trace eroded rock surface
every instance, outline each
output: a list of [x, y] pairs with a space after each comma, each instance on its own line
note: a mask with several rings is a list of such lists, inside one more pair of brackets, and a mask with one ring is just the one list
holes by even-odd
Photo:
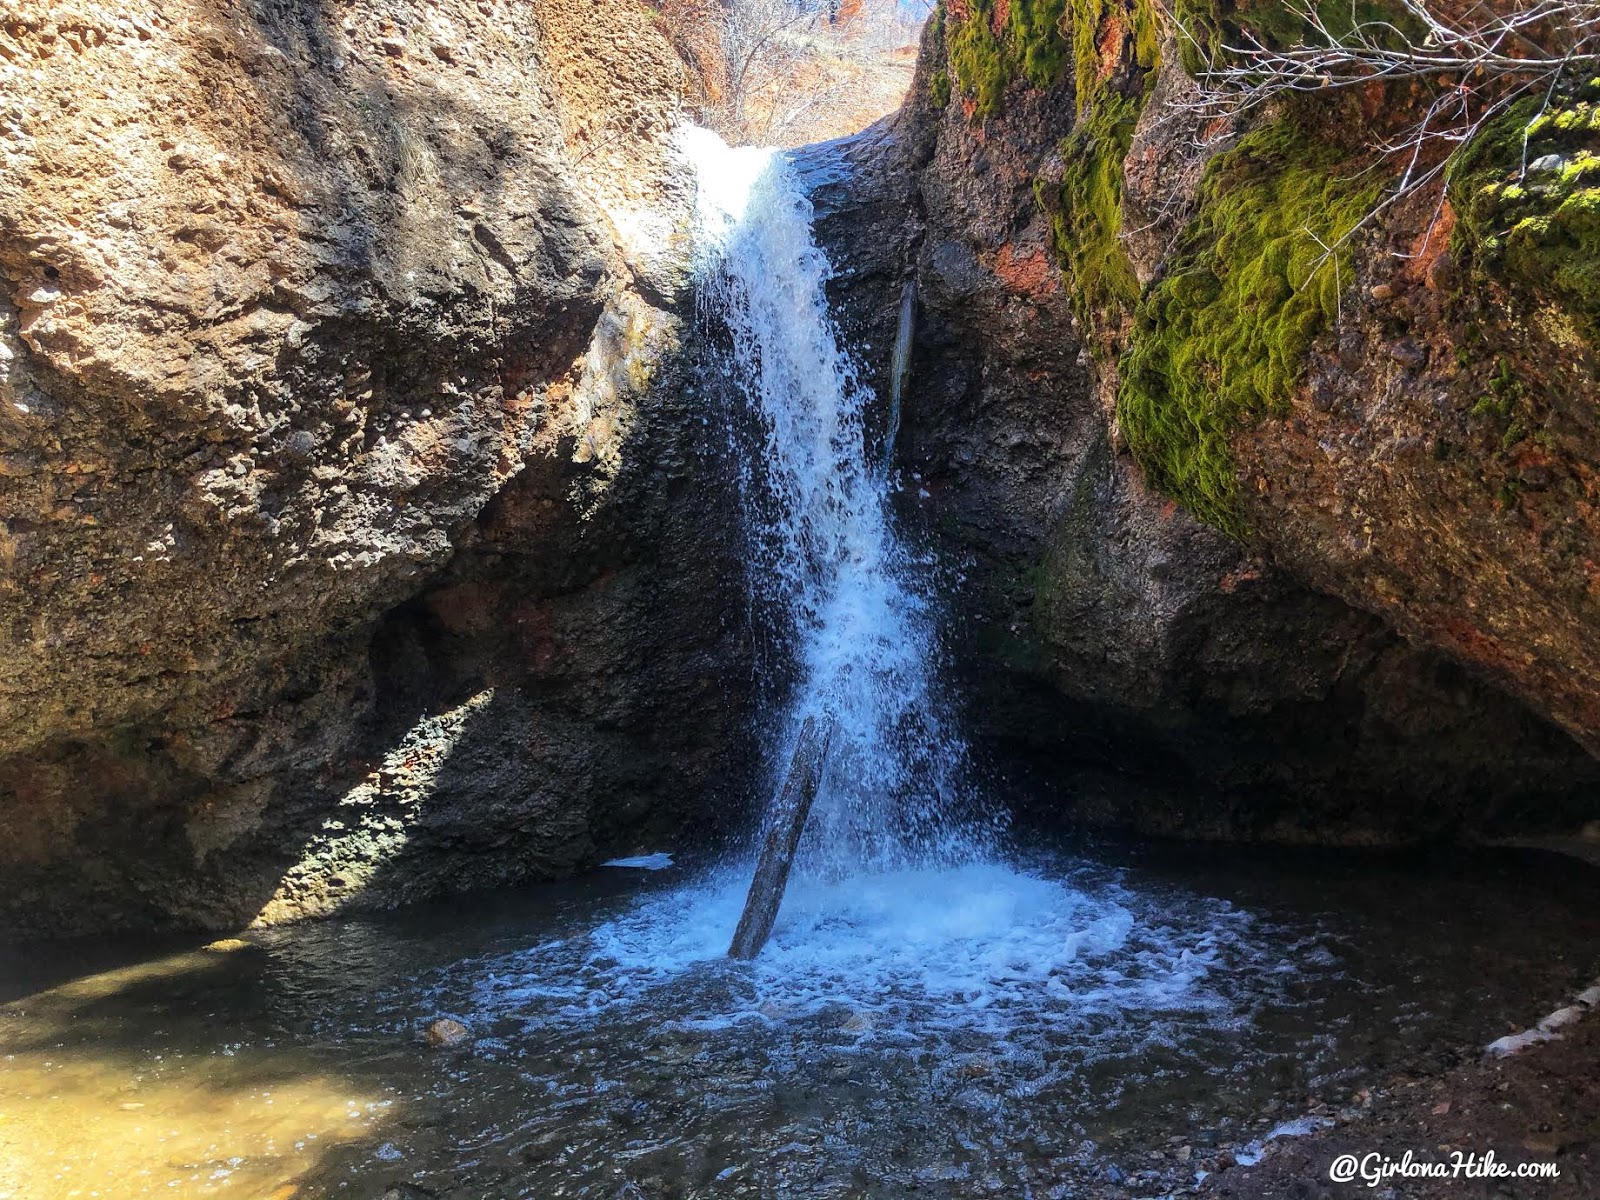
[[[1095, 311], [1067, 264], [1086, 261], [1085, 239], [1063, 258], [1062, 237], [1091, 237], [1064, 225], [1062, 201], [1086, 155], [1102, 149], [1069, 136], [1086, 119], [1067, 58], [1053, 87], [1014, 77], [998, 103], [938, 83], [956, 70], [938, 24], [924, 42], [922, 73], [900, 118], [853, 142], [814, 153], [820, 178], [823, 237], [841, 269], [834, 286], [847, 328], [867, 360], [885, 370], [901, 279], [914, 276], [920, 295], [918, 336], [900, 451], [906, 513], [949, 561], [955, 659], [979, 735], [1037, 765], [1050, 814], [1170, 834], [1359, 842], [1577, 826], [1592, 812], [1598, 765], [1545, 717], [1561, 717], [1562, 688], [1504, 688], [1512, 681], [1463, 648], [1445, 612], [1408, 620], [1372, 598], [1386, 576], [1314, 548], [1291, 552], [1296, 526], [1320, 519], [1328, 542], [1346, 490], [1372, 487], [1327, 460], [1288, 490], [1306, 516], [1262, 516], [1263, 541], [1237, 540], [1196, 519], [1148, 483], [1119, 427], [1116, 355], [1133, 322], [1114, 306]], [[1122, 195], [1139, 223], [1129, 245], [1128, 286], [1159, 279], [1194, 209], [1206, 158], [1234, 144], [1232, 129], [1155, 116], [1125, 117]], [[1356, 447], [1395, 441], [1366, 410], [1431, 404], [1420, 389], [1397, 405], [1399, 365], [1367, 322], [1350, 326], [1361, 349], [1317, 428], [1340, 414], [1343, 457], [1388, 481], [1394, 501], [1426, 480], [1394, 471], [1394, 455], [1366, 456]], [[1108, 59], [1089, 82], [1104, 105], [1132, 95], [1181, 106], [1181, 78], [1144, 91], [1135, 42], [1106, 34], [1099, 42]], [[1537, 638], [1549, 614], [1532, 609], [1541, 574], [1516, 581], [1529, 595], [1520, 607], [1484, 596], [1473, 622], [1501, 621]], [[1411, 536], [1409, 558], [1442, 588], [1461, 556]], [[1420, 521], [1391, 514], [1342, 555], [1407, 537]], [[1250, 504], [1285, 506], [1277, 484], [1250, 493]], [[1314, 453], [1316, 433], [1302, 428], [1283, 442]], [[1412, 500], [1422, 513], [1447, 500], [1443, 488]]]
[[[683, 69], [643, 4], [474, 1], [326, 6], [285, 0], [104, 3], [0, 3], [0, 840], [0, 910], [19, 933], [123, 924], [229, 924], [317, 912], [565, 870], [682, 817], [710, 775], [739, 687], [705, 693], [738, 649], [718, 615], [736, 576], [721, 559], [717, 487], [704, 480], [681, 506], [702, 447], [667, 363], [680, 332], [686, 180], [667, 150]], [[688, 601], [697, 620], [673, 622], [673, 605]]]

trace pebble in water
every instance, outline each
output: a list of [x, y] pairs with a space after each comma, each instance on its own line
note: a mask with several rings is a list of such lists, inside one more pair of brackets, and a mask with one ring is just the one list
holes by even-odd
[[430, 1024], [425, 1035], [427, 1043], [431, 1046], [440, 1048], [456, 1046], [471, 1040], [473, 1036], [471, 1029], [463, 1023], [451, 1018], [441, 1018]]

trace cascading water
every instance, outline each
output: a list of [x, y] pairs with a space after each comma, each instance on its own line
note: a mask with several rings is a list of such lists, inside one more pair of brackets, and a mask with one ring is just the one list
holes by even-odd
[[[670, 994], [677, 1017], [714, 1030], [762, 1018], [773, 1007], [814, 1017], [843, 1002], [925, 1043], [981, 1032], [1016, 1045], [1024, 1025], [1044, 1044], [1062, 1036], [1077, 1044], [1119, 1013], [1161, 1008], [1216, 1014], [1233, 1006], [1213, 985], [1215, 973], [1240, 982], [1254, 954], [1246, 915], [1199, 897], [1136, 894], [1105, 872], [1047, 855], [1031, 870], [1000, 854], [1000, 825], [967, 796], [966, 748], [943, 710], [936, 677], [939, 652], [929, 564], [908, 551], [893, 527], [891, 474], [873, 461], [862, 426], [870, 396], [839, 340], [824, 294], [831, 267], [812, 237], [812, 208], [790, 161], [775, 151], [729, 148], [710, 132], [685, 128], [677, 144], [697, 176], [697, 267], [711, 372], [734, 415], [729, 443], [741, 447], [753, 608], [774, 619], [793, 661], [789, 684], [772, 717], [771, 766], [779, 775], [807, 717], [834, 723], [833, 747], [796, 868], [767, 947], [729, 983], [724, 957], [751, 879], [748, 861], [728, 861], [694, 880], [646, 890], [636, 903], [575, 941], [533, 947], [493, 966], [471, 1006], [477, 1013], [541, 1010], [543, 1021], [648, 1014]], [[1167, 1037], [1157, 1020], [1118, 1029], [1124, 1043]]]
[[863, 417], [873, 398], [839, 341], [824, 290], [832, 268], [812, 238], [812, 207], [785, 154], [728, 147], [713, 133], [687, 127], [678, 144], [697, 172], [698, 260], [703, 308], [727, 333], [720, 365], [734, 392], [755, 415], [760, 460], [744, 473], [754, 596], [780, 612], [793, 638], [797, 674], [792, 694], [776, 720], [773, 762], [781, 769], [807, 716], [834, 725], [833, 748], [802, 847], [802, 864], [830, 875], [969, 861], [991, 848], [993, 827], [960, 801], [967, 752], [941, 705], [937, 684], [938, 641], [927, 570], [899, 540], [890, 511], [890, 472], [870, 462]]
[[[751, 879], [749, 862], [729, 861], [691, 879], [654, 875], [633, 894], [501, 952], [453, 963], [430, 987], [428, 1008], [498, 1032], [475, 1051], [531, 1068], [546, 1091], [526, 1126], [561, 1150], [540, 1169], [574, 1196], [609, 1196], [646, 1161], [674, 1162], [660, 1177], [710, 1184], [744, 1177], [781, 1182], [780, 1193], [832, 1198], [878, 1193], [874, 1180], [965, 1196], [973, 1179], [1019, 1196], [1095, 1162], [1096, 1112], [1115, 1109], [1131, 1080], [1164, 1096], [1156, 1106], [1187, 1102], [1154, 1080], [1188, 1078], [1168, 1065], [1269, 1061], [1243, 1038], [1255, 1012], [1296, 1004], [1254, 918], [1230, 904], [1152, 878], [1129, 888], [1119, 872], [1046, 851], [1022, 866], [1000, 854], [998, 825], [968, 799], [966, 750], [940, 702], [932, 569], [896, 536], [890, 474], [869, 447], [863, 422], [871, 396], [841, 346], [824, 297], [830, 266], [811, 235], [811, 207], [791, 163], [774, 152], [728, 148], [707, 132], [685, 130], [678, 145], [698, 177], [698, 263], [707, 357], [741, 457], [753, 611], [772, 620], [783, 688], [771, 718], [770, 764], [779, 775], [807, 717], [832, 722], [834, 747], [771, 939], [753, 962], [725, 957]], [[955, 1135], [918, 1115], [942, 1111], [952, 1096], [964, 1108]]]
[[[588, 1200], [786, 1196], [806, 1200], [1078, 1198], [1189, 1193], [1198, 1174], [1258, 1160], [1273, 1137], [1301, 1135], [1367, 1099], [1375, 1081], [1438, 1069], [1441, 1047], [1480, 1044], [1567, 989], [1595, 946], [1594, 882], [1545, 863], [1495, 874], [1481, 858], [1439, 867], [1264, 857], [1223, 868], [1189, 845], [1115, 867], [1048, 850], [1002, 859], [989, 826], [960, 816], [965, 751], [940, 710], [928, 572], [894, 535], [887, 471], [866, 457], [862, 389], [830, 323], [822, 289], [829, 267], [810, 236], [808, 204], [785, 160], [689, 133], [681, 145], [700, 171], [704, 292], [730, 387], [759, 443], [746, 471], [757, 607], [777, 611], [796, 659], [776, 725], [775, 758], [812, 713], [834, 721], [839, 748], [815, 814], [811, 860], [794, 880], [767, 948], [752, 962], [723, 956], [750, 876], [742, 863], [683, 880], [663, 854], [615, 861], [664, 873], [601, 877], [391, 914], [273, 929], [139, 961], [126, 942], [0, 953], [0, 1108], [0, 1197], [406, 1195]], [[464, 1020], [477, 1037], [447, 1051], [418, 1036], [443, 1014]], [[901, 344], [910, 336], [910, 292], [902, 298]]]

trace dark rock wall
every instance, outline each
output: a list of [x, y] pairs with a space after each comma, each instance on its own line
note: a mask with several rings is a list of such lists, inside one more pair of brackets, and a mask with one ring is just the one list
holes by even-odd
[[[1079, 111], [1070, 75], [1051, 88], [1016, 78], [987, 115], [957, 88], [947, 105], [931, 81], [949, 62], [937, 24], [926, 37], [920, 76], [900, 117], [852, 142], [815, 151], [821, 233], [839, 269], [834, 295], [850, 338], [884, 379], [901, 280], [914, 275], [920, 295], [918, 336], [900, 451], [905, 519], [952, 564], [948, 606], [955, 659], [973, 730], [1008, 764], [1033, 764], [1028, 793], [1049, 794], [1045, 815], [1171, 834], [1327, 841], [1369, 841], [1574, 827], [1593, 814], [1600, 765], [1493, 673], [1417, 626], [1391, 622], [1295, 559], [1209, 527], [1148, 485], [1116, 422], [1116, 380], [1100, 359], [1106, 328], [1088, 324], [1063, 263], [1049, 190], [1059, 186]], [[1128, 168], [1192, 190], [1198, 171], [1141, 125]]]
[[[666, 149], [684, 73], [649, 7], [634, 0], [324, 4], [286, 0], [0, 3], [0, 714], [0, 925], [8, 935], [286, 920], [573, 871], [612, 851], [671, 847], [735, 824], [760, 764], [744, 751], [753, 696], [777, 691], [745, 612], [727, 434], [688, 375], [684, 175]], [[1568, 828], [1595, 814], [1597, 721], [1593, 321], [1570, 250], [1499, 237], [1509, 199], [1488, 150], [1455, 234], [1401, 212], [1351, 261], [1337, 329], [1308, 309], [1282, 396], [1203, 422], [1172, 363], [1180, 287], [1223, 288], [1231, 255], [1284, 215], [1228, 210], [1228, 195], [1350, 198], [1323, 178], [1344, 143], [1197, 124], [1181, 108], [1191, 89], [1149, 4], [1077, 1], [1055, 8], [967, 0], [933, 21], [907, 108], [863, 137], [807, 151], [844, 331], [881, 378], [905, 282], [919, 292], [914, 368], [897, 452], [904, 523], [945, 561], [955, 687], [978, 742], [1031, 775], [1044, 815], [1185, 835], [1352, 841]], [[1416, 250], [1399, 269], [1383, 247]]]

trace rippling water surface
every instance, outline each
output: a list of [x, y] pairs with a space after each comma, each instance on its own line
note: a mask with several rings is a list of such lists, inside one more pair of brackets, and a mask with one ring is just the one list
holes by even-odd
[[[1334, 1112], [1361, 1087], [1403, 1071], [1437, 1068], [1540, 1013], [1595, 970], [1600, 888], [1592, 871], [1541, 857], [1491, 856], [1428, 864], [1269, 856], [1217, 858], [1128, 849], [1105, 861], [1043, 851], [1023, 861], [796, 883], [766, 953], [752, 964], [722, 958], [747, 881], [715, 873], [611, 871], [585, 881], [385, 916], [264, 932], [202, 950], [89, 944], [6, 956], [0, 1022], [0, 1194], [16, 1200], [78, 1196], [401, 1197], [1084, 1196], [1200, 1166], [1217, 1147], [1243, 1142], [1322, 1104]], [[464, 1020], [478, 1037], [466, 1048], [429, 1049], [420, 1035], [441, 1014]]]
[[[749, 869], [614, 871], [579, 883], [181, 948], [104, 944], [15, 953], [0, 964], [0, 1200], [164, 1196], [666, 1200], [693, 1197], [1073, 1197], [1165, 1193], [1234, 1147], [1286, 1124], [1335, 1115], [1367, 1081], [1442, 1064], [1543, 1013], [1594, 972], [1600, 908], [1592, 871], [1510, 855], [1428, 864], [1123, 850], [1094, 858], [1052, 850], [1002, 858], [999, 811], [973, 801], [966, 747], [945, 711], [929, 564], [903, 544], [892, 522], [892, 465], [872, 457], [863, 419], [870, 397], [835, 337], [807, 199], [785, 159], [686, 131], [681, 147], [698, 170], [703, 311], [718, 318], [727, 347], [717, 365], [759, 451], [743, 464], [753, 607], [785, 632], [794, 675], [764, 751], [776, 776], [807, 717], [837, 731], [797, 868], [769, 945], [754, 963], [726, 960]], [[446, 1015], [472, 1028], [470, 1045], [429, 1049], [422, 1031]]]

